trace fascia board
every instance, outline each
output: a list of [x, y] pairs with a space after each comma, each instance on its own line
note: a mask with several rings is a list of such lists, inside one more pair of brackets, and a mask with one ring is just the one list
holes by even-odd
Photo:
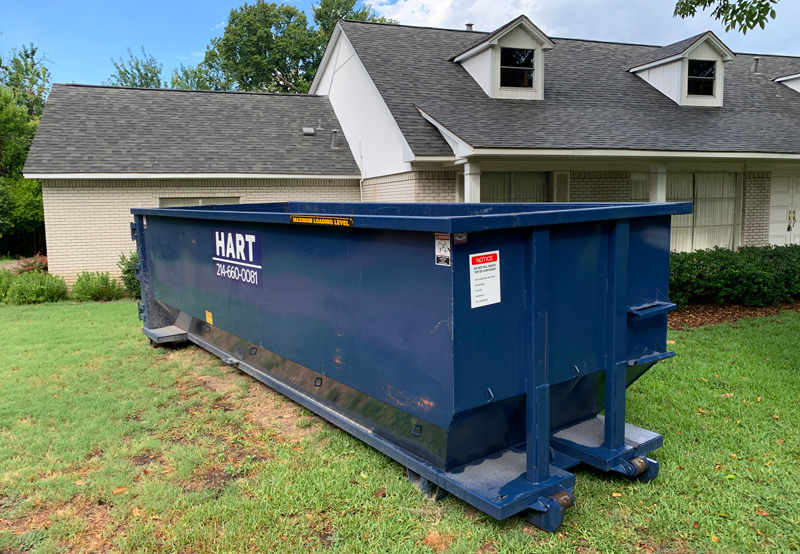
[[673, 62], [679, 60], [684, 57], [684, 54], [678, 54], [673, 56], [652, 62], [639, 66], [634, 67], [628, 70], [628, 71], [632, 73], [636, 73]]
[[473, 147], [471, 145], [451, 131], [439, 122], [432, 116], [419, 107], [415, 106], [423, 117], [429, 122], [436, 127], [448, 143], [448, 144], [453, 150], [456, 157], [461, 158], [473, 155], [474, 151]]
[[800, 153], [741, 152], [670, 151], [609, 149], [550, 149], [474, 148], [471, 156], [492, 157], [560, 157], [575, 158], [579, 157], [600, 158], [654, 158], [677, 159], [683, 158], [694, 159], [702, 158], [709, 159], [752, 159], [800, 161]]
[[342, 31], [340, 24], [337, 22], [327, 46], [325, 49], [322, 59], [315, 74], [315, 76], [309, 89], [309, 94], [315, 94], [319, 83], [319, 80], [324, 73], [326, 67], [330, 61], [333, 51], [335, 51], [335, 46], [338, 41]]
[[776, 82], [781, 82], [795, 79], [800, 78], [800, 73], [796, 74], [789, 75], [778, 77], [774, 79], [772, 79]]
[[168, 179], [314, 179], [345, 180], [362, 179], [360, 174], [327, 175], [321, 174], [260, 174], [238, 173], [41, 173], [27, 172], [23, 175], [28, 179], [47, 180], [101, 180], [138, 179], [145, 180]]

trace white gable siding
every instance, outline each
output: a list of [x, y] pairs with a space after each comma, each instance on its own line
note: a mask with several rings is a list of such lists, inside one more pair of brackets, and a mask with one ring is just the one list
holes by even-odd
[[493, 73], [492, 58], [493, 48], [488, 48], [460, 63], [469, 72], [471, 76], [481, 87], [488, 96], [492, 97], [493, 78]]
[[328, 95], [354, 157], [361, 170], [363, 178], [409, 171], [411, 167], [407, 161], [411, 156], [410, 149], [391, 113], [346, 36], [342, 32], [336, 46], [336, 50], [324, 70], [315, 93]]
[[681, 59], [676, 61], [639, 72], [636, 74], [639, 76], [663, 94], [678, 104], [680, 104], [681, 96], [681, 81], [682, 77], [681, 72], [682, 66]]

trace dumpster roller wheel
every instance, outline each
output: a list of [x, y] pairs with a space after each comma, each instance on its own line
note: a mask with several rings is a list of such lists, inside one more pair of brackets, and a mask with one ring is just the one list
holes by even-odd
[[645, 468], [637, 473], [636, 478], [639, 482], [648, 483], [656, 479], [659, 472], [659, 463], [656, 461], [649, 458], [640, 457], [633, 460], [640, 460], [644, 462]]
[[566, 509], [574, 505], [575, 498], [570, 490], [564, 489], [548, 497], [540, 497], [538, 501], [529, 507], [522, 515], [529, 522], [545, 531], [553, 532], [562, 524]]

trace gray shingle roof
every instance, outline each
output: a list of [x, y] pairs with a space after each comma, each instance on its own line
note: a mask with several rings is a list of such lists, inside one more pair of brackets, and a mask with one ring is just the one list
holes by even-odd
[[[342, 129], [327, 98], [316, 96], [136, 89], [93, 86], [55, 84], [52, 89], [25, 167], [25, 174], [82, 173], [221, 173], [262, 174], [358, 175], [360, 171], [341, 131], [338, 149], [331, 149], [331, 130]], [[315, 136], [303, 136], [302, 127], [316, 127], [321, 119], [323, 131], [317, 131]]]
[[633, 61], [661, 48], [656, 47], [553, 38], [556, 47], [545, 53], [545, 95], [542, 101], [490, 99], [462, 66], [449, 60], [479, 38], [472, 32], [350, 22], [340, 23], [416, 155], [453, 155], [440, 133], [417, 112], [416, 105], [472, 146], [488, 148], [613, 149], [686, 151], [800, 153], [800, 133], [796, 132], [800, 116], [800, 93], [770, 79], [777, 73], [790, 74], [791, 67], [800, 66], [800, 58], [763, 56], [757, 74], [751, 74], [752, 56], [744, 54], [725, 64], [724, 106], [720, 108], [680, 107], [628, 69]]
[[708, 33], [704, 32], [660, 48], [651, 49], [641, 55], [636, 59], [631, 61], [629, 69], [645, 65], [681, 54], [701, 38]]

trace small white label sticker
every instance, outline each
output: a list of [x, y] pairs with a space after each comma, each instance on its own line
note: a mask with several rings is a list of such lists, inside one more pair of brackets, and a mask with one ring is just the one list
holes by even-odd
[[451, 257], [450, 234], [444, 233], [435, 233], [435, 261], [436, 265], [449, 266], [451, 265]]
[[481, 307], [501, 302], [499, 250], [470, 255], [470, 276], [471, 308]]

